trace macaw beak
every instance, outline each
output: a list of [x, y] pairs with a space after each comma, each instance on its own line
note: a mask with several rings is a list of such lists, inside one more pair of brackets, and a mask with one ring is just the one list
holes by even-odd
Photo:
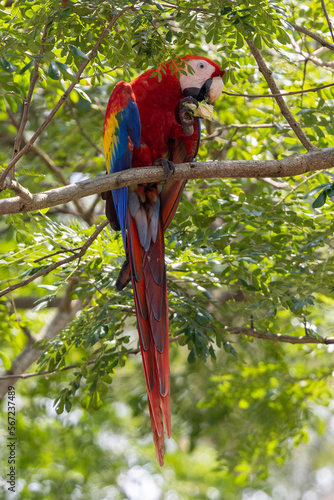
[[221, 94], [223, 87], [223, 81], [221, 77], [215, 77], [207, 80], [205, 82], [201, 88], [194, 87], [190, 87], [183, 90], [183, 95], [186, 97], [190, 96], [194, 98], [200, 102], [207, 99], [209, 104], [213, 104], [215, 101]]

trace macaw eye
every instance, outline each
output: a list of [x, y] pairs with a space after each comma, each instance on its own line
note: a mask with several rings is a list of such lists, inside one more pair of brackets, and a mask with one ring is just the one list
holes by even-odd
[[204, 69], [205, 66], [203, 62], [199, 64], [199, 68], [202, 69]]

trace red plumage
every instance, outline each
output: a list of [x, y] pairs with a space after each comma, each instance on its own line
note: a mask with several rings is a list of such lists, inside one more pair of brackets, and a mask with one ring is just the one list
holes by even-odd
[[[158, 461], [162, 466], [164, 455], [164, 427], [168, 438], [171, 434], [169, 347], [168, 301], [167, 296], [166, 271], [164, 259], [164, 232], [170, 223], [176, 210], [186, 181], [170, 180], [165, 183], [144, 184], [129, 187], [127, 202], [127, 261], [123, 266], [117, 285], [118, 289], [122, 289], [131, 278], [133, 289], [142, 358], [147, 388], [151, 423]], [[189, 63], [193, 65], [194, 75], [184, 78], [185, 83], [190, 82], [192, 92], [208, 87], [208, 94], [210, 98], [211, 80], [218, 81], [223, 73], [217, 64], [204, 57], [186, 56], [170, 63], [162, 63], [157, 70], [149, 70], [130, 83], [133, 93], [124, 90], [122, 95], [135, 96], [141, 124], [140, 144], [132, 149], [131, 168], [149, 166], [163, 157], [177, 164], [192, 160], [197, 152], [200, 138], [199, 121], [194, 120], [189, 132], [182, 120], [182, 100], [187, 89], [183, 88], [177, 73], [178, 69], [186, 69]], [[117, 95], [111, 94], [105, 119], [104, 136], [105, 153], [113, 158], [108, 132], [111, 110], [116, 109], [115, 98], [119, 99], [119, 89]], [[108, 216], [116, 227], [115, 210], [109, 210]], [[113, 132], [116, 137], [125, 126], [124, 122]], [[122, 99], [122, 109], [126, 109], [126, 100]], [[111, 141], [117, 141], [112, 135]]]

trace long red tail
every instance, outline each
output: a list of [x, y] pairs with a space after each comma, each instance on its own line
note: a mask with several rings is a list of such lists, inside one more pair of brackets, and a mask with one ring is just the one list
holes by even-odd
[[162, 466], [164, 462], [164, 421], [167, 438], [171, 436], [170, 387], [168, 304], [167, 296], [166, 273], [164, 258], [164, 237], [161, 217], [159, 218], [156, 242], [152, 241], [147, 252], [142, 248], [139, 238], [136, 222], [128, 211], [128, 247], [130, 258], [131, 273], [140, 343], [147, 389], [151, 424], [158, 462]]

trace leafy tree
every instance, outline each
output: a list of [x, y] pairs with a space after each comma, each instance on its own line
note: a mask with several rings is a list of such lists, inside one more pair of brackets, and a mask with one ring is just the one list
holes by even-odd
[[[331, 410], [333, 361], [331, 356], [334, 264], [332, 211], [334, 151], [332, 60], [334, 42], [330, 19], [324, 2], [252, 0], [147, 1], [55, 0], [23, 2], [6, 0], [0, 9], [0, 158], [2, 169], [0, 203], [1, 267], [0, 316], [0, 354], [4, 370], [0, 382], [1, 397], [28, 370], [29, 378], [18, 383], [16, 391], [19, 474], [16, 498], [160, 498], [194, 498], [231, 499], [246, 498], [250, 488], [271, 492], [270, 473], [283, 464], [296, 446], [315, 435], [324, 435]], [[119, 294], [114, 285], [124, 256], [121, 237], [108, 227], [99, 193], [116, 186], [115, 176], [105, 176], [101, 134], [104, 111], [112, 88], [119, 79], [130, 80], [148, 68], [188, 52], [210, 56], [224, 68], [225, 93], [216, 105], [214, 121], [203, 123], [202, 145], [195, 164], [176, 167], [176, 174], [190, 179], [176, 217], [165, 235], [170, 312], [173, 430], [163, 471], [157, 469], [151, 440], [144, 383], [138, 350], [131, 288]], [[163, 179], [159, 168], [142, 169], [142, 181]], [[7, 437], [7, 409], [5, 398], [2, 407], [4, 427], [3, 444]], [[133, 182], [131, 171], [121, 175], [125, 185]], [[2, 498], [11, 498], [4, 478]], [[7, 455], [3, 453], [3, 471], [8, 469]]]

